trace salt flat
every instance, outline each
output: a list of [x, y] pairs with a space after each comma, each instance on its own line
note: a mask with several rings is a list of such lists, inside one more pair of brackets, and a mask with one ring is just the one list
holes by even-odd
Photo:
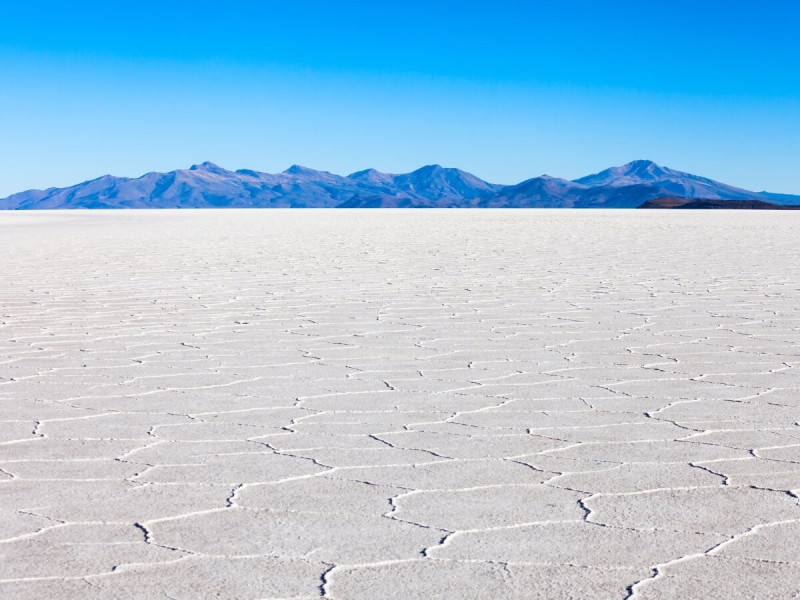
[[734, 211], [274, 211], [40, 212], [0, 214], [0, 441], [0, 595], [4, 598], [336, 598], [791, 598], [800, 592], [800, 444], [800, 214]]

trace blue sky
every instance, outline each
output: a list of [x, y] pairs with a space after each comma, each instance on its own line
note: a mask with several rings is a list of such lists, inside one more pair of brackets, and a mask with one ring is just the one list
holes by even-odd
[[641, 157], [754, 190], [800, 193], [800, 5], [792, 0], [732, 1], [466, 1], [388, 2], [344, 1], [178, 2], [141, 0], [48, 2], [3, 2], [0, 18], [0, 196], [32, 187], [62, 186], [108, 173], [131, 176], [183, 167], [208, 159], [226, 167], [278, 171], [294, 163], [344, 174], [366, 167], [401, 173], [432, 162], [461, 167], [493, 182], [512, 183], [544, 173], [574, 178]]

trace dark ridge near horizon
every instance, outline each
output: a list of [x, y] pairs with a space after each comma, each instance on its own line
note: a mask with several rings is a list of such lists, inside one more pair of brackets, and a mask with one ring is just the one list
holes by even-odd
[[711, 199], [692, 199], [669, 197], [650, 199], [637, 208], [644, 209], [712, 209], [735, 210], [800, 210], [800, 204], [796, 205], [783, 205], [757, 200], [733, 200]]

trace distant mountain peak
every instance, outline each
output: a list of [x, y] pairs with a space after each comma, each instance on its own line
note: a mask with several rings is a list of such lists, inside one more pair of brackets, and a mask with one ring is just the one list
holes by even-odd
[[628, 163], [620, 168], [632, 168], [636, 169], [640, 168], [655, 167], [661, 168], [658, 164], [651, 160], [645, 159], [638, 159]]
[[673, 170], [663, 167], [650, 160], [636, 160], [617, 168], [620, 172], [641, 174], [644, 175], [646, 174], [659, 176], [675, 172]]
[[229, 171], [221, 167], [210, 161], [205, 161], [201, 163], [193, 165], [188, 169], [191, 171], [206, 171], [214, 173], [225, 173]]
[[644, 186], [654, 189], [660, 189], [667, 195], [686, 198], [725, 199], [751, 200], [760, 198], [760, 194], [722, 183], [703, 177], [661, 166], [650, 160], [636, 160], [621, 166], [615, 167], [575, 180], [575, 183], [596, 188], [609, 188], [633, 190], [635, 186]]
[[294, 164], [287, 169], [282, 173], [293, 175], [315, 175], [323, 173], [327, 174], [327, 172], [317, 170], [297, 164]]
[[581, 188], [586, 187], [577, 183], [561, 178], [550, 176], [545, 174], [537, 177], [526, 180], [513, 186], [506, 186], [508, 190], [529, 188], [544, 187], [552, 189], [557, 187], [574, 188]]
[[577, 183], [594, 186], [599, 185], [608, 185], [612, 186], [629, 185], [643, 183], [655, 183], [663, 180], [674, 179], [682, 177], [697, 177], [661, 166], [650, 160], [635, 160], [623, 165], [609, 168], [594, 174], [573, 181]]
[[412, 172], [412, 174], [417, 174], [424, 175], [438, 173], [442, 172], [446, 170], [458, 170], [456, 169], [446, 169], [438, 164], [429, 164], [431, 165], [426, 165]]
[[387, 176], [388, 174], [380, 171], [374, 168], [370, 168], [362, 170], [350, 174], [348, 177], [352, 179], [367, 178], [378, 176]]
[[378, 186], [379, 187], [393, 187], [395, 182], [394, 180], [395, 176], [391, 174], [383, 172], [373, 168], [369, 168], [364, 170], [358, 171], [348, 175], [348, 179], [357, 182], [361, 184]]

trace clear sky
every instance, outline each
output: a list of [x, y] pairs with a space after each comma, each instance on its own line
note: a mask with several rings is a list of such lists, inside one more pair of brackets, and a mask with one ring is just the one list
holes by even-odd
[[751, 189], [800, 194], [800, 2], [793, 0], [548, 1], [342, 0], [193, 2], [137, 0], [47, 2], [32, 0], [0, 4], [0, 196], [32, 187], [64, 186], [107, 173], [132, 176], [184, 167], [209, 159], [225, 167], [280, 171], [295, 163], [343, 174], [368, 167], [399, 173], [432, 163], [459, 167], [496, 183], [513, 183], [545, 173], [571, 179], [640, 157]]

